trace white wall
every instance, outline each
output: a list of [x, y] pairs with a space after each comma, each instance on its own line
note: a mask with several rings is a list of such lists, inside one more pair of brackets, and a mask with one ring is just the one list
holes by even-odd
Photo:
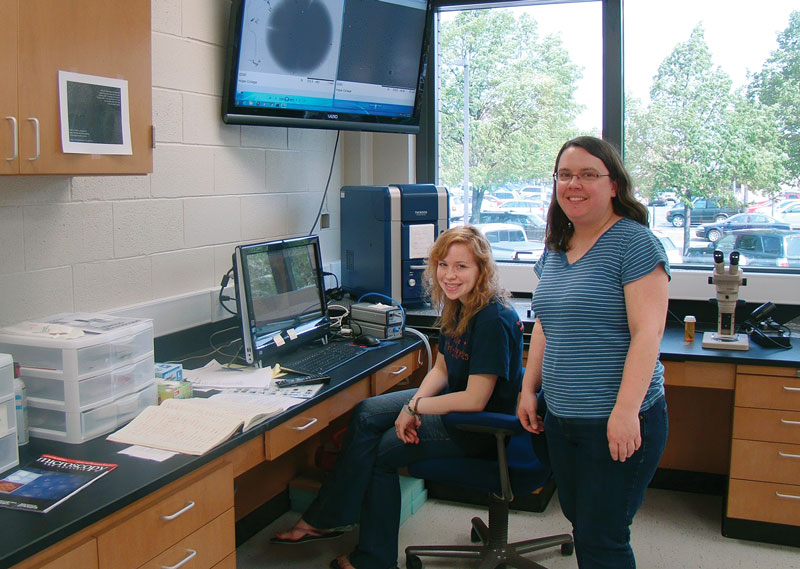
[[[0, 177], [0, 325], [62, 312], [85, 311], [112, 311], [154, 317], [157, 335], [228, 316], [215, 306], [219, 281], [231, 265], [231, 253], [237, 243], [308, 234], [320, 203], [331, 163], [336, 131], [228, 126], [220, 120], [224, 46], [230, 2], [222, 0], [152, 0], [153, 120], [157, 132], [153, 174], [144, 176], [56, 177]], [[325, 264], [333, 268], [339, 264], [338, 189], [342, 184], [340, 157], [336, 160], [326, 210], [330, 214], [331, 228], [319, 231]]]

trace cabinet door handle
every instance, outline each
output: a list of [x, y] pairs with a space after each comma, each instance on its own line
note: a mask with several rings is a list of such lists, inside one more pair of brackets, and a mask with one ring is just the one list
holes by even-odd
[[185, 507], [174, 513], [170, 515], [164, 515], [160, 516], [162, 520], [170, 521], [180, 516], [185, 513], [191, 509], [195, 506], [195, 501], [188, 501]]
[[35, 155], [27, 159], [30, 161], [34, 161], [38, 159], [40, 155], [40, 135], [39, 120], [34, 117], [29, 117], [27, 120], [34, 124], [35, 142]]
[[395, 371], [391, 372], [391, 375], [397, 375], [401, 374], [407, 370], [408, 369], [407, 366], [401, 366], [400, 368]]
[[800, 496], [788, 494], [784, 494], [776, 491], [775, 493], [777, 497], [781, 498], [790, 499], [800, 500]]
[[780, 419], [781, 423], [789, 425], [800, 425], [800, 421], [794, 421], [785, 419], [781, 418], [783, 419]]
[[794, 454], [786, 453], [782, 451], [778, 451], [778, 455], [781, 457], [790, 458], [800, 459], [800, 455], [796, 454]]
[[309, 422], [302, 426], [294, 427], [292, 427], [292, 429], [300, 431], [302, 431], [310, 427], [318, 421], [318, 419], [314, 417], [309, 420]]
[[11, 122], [12, 126], [12, 145], [13, 153], [11, 157], [6, 158], [7, 161], [13, 161], [17, 159], [18, 155], [18, 127], [16, 118], [12, 116], [6, 116], [5, 118]]
[[783, 386], [783, 389], [789, 391], [796, 392], [800, 392], [800, 387], [797, 387]]
[[187, 556], [182, 560], [174, 565], [169, 566], [161, 565], [161, 569], [177, 569], [185, 564], [197, 555], [197, 550], [188, 549], [186, 550]]

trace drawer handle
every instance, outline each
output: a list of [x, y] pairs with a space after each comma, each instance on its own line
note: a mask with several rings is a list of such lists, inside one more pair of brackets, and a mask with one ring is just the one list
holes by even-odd
[[787, 453], [780, 451], [778, 451], [778, 455], [781, 457], [789, 458], [793, 458], [800, 459], [800, 455]]
[[18, 155], [18, 130], [17, 121], [14, 116], [5, 116], [6, 120], [10, 121], [12, 126], [12, 156], [5, 159], [8, 161], [13, 161], [17, 159]]
[[173, 520], [178, 517], [185, 513], [191, 509], [195, 506], [195, 501], [189, 501], [186, 506], [178, 511], [171, 515], [164, 515], [160, 516], [162, 520], [169, 521]]
[[783, 389], [788, 391], [799, 392], [800, 392], [800, 387], [795, 387], [783, 386]]
[[783, 494], [779, 492], [775, 491], [777, 497], [782, 498], [800, 500], [800, 496], [788, 494]]
[[316, 418], [311, 418], [308, 423], [302, 426], [294, 427], [292, 427], [292, 429], [300, 431], [302, 431], [310, 427], [318, 421], [318, 419]]
[[800, 421], [794, 421], [785, 419], [781, 418], [783, 419], [780, 419], [781, 423], [789, 425], [800, 425]]
[[187, 556], [182, 560], [176, 564], [169, 566], [161, 565], [161, 569], [177, 569], [185, 564], [192, 559], [197, 555], [197, 550], [187, 549]]
[[406, 366], [401, 366], [398, 370], [391, 372], [391, 375], [398, 375], [406, 371], [409, 368]]

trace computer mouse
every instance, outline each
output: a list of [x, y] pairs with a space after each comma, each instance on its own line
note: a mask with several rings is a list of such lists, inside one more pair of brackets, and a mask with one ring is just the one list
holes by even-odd
[[355, 338], [355, 343], [360, 346], [371, 347], [380, 345], [380, 341], [377, 337], [367, 334], [361, 334]]

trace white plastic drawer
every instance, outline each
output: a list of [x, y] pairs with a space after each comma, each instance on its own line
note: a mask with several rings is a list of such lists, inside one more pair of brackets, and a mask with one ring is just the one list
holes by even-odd
[[99, 334], [87, 334], [79, 338], [65, 340], [42, 337], [0, 333], [0, 353], [7, 352], [24, 368], [22, 373], [37, 374], [48, 373], [66, 379], [80, 379], [101, 374], [115, 368], [138, 360], [153, 351], [153, 328], [151, 320], [139, 320], [125, 327]]
[[[16, 403], [13, 393], [0, 398], [0, 438], [13, 431], [16, 432]], [[0, 459], [0, 465], [4, 464]]]
[[0, 439], [0, 473], [4, 472], [19, 464], [17, 438], [16, 430], [12, 430]]
[[72, 412], [84, 411], [105, 403], [110, 403], [121, 396], [137, 391], [154, 379], [154, 359], [152, 352], [133, 364], [112, 369], [108, 372], [78, 380], [63, 379], [57, 374], [42, 372], [30, 372], [26, 368], [21, 380], [25, 383], [30, 406], [39, 408]]
[[13, 392], [14, 390], [13, 383], [14, 376], [13, 369], [13, 361], [10, 355], [6, 354], [0, 354], [0, 397]]
[[73, 443], [81, 443], [114, 430], [121, 424], [130, 420], [149, 405], [155, 405], [157, 401], [157, 388], [154, 378], [151, 383], [136, 393], [124, 396], [110, 403], [83, 412], [69, 412], [33, 407], [29, 407], [30, 436]]

